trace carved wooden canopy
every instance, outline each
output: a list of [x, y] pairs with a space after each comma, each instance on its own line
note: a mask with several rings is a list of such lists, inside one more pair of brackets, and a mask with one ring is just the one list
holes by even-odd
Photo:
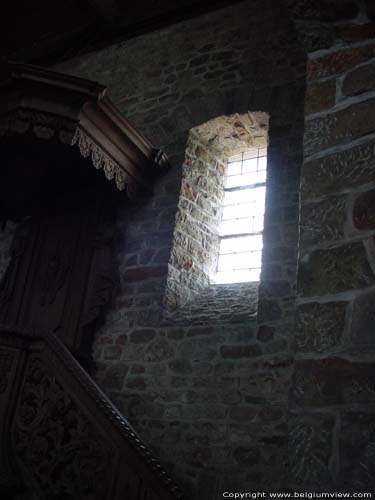
[[159, 169], [167, 165], [167, 159], [163, 152], [153, 147], [120, 113], [106, 95], [106, 88], [95, 82], [58, 73], [34, 66], [14, 64], [8, 64], [0, 68], [0, 141], [5, 142], [11, 137], [32, 133], [38, 139], [52, 140], [78, 147], [82, 156], [86, 158], [90, 157], [94, 167], [103, 171], [107, 179], [114, 179], [118, 189], [126, 191], [131, 198], [138, 187], [150, 192], [155, 175]]

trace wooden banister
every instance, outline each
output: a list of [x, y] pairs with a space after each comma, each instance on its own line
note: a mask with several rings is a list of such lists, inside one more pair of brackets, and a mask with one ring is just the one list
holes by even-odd
[[57, 337], [50, 333], [42, 335], [19, 331], [0, 326], [0, 443], [1, 447], [0, 464], [4, 483], [20, 472], [24, 482], [39, 500], [183, 500], [187, 498], [154, 457], [131, 426], [104, 394]]

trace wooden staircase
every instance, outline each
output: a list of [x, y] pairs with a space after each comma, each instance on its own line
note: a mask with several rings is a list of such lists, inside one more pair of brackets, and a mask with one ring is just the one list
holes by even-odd
[[[1, 467], [0, 488], [2, 500], [9, 494], [9, 499], [62, 500], [182, 500], [186, 497], [147, 448], [131, 426], [103, 393], [57, 337], [52, 334], [40, 335], [0, 327], [0, 393]], [[24, 485], [32, 495], [26, 496], [22, 489], [11, 491], [15, 484]]]

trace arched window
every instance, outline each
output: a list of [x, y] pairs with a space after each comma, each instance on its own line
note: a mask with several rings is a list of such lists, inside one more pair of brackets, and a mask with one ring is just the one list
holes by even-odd
[[169, 265], [165, 301], [166, 305], [174, 308], [187, 303], [204, 288], [216, 284], [247, 282], [258, 282], [260, 275], [266, 171], [266, 154], [268, 142], [268, 114], [261, 112], [249, 113], [241, 115], [237, 114], [215, 118], [190, 130], [183, 167], [181, 189], [176, 220], [172, 250]]

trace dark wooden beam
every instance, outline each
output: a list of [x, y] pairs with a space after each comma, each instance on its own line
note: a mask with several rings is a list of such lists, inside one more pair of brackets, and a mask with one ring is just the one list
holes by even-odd
[[[132, 10], [132, 4], [126, 4], [126, 11], [120, 11], [118, 7], [114, 7], [112, 0], [80, 0], [81, 9], [92, 9], [91, 14], [96, 20], [67, 36], [59, 43], [59, 39], [47, 40], [41, 48], [37, 42], [29, 51], [27, 57], [23, 56], [23, 62], [47, 66], [57, 64], [69, 59], [80, 56], [92, 51], [103, 49], [108, 46], [117, 43], [157, 30], [162, 29], [182, 21], [194, 18], [245, 0], [206, 0], [205, 2], [194, 0], [187, 2], [180, 3], [168, 0], [160, 7], [154, 4], [150, 6], [147, 0], [140, 1], [140, 5], [144, 5], [144, 10], [141, 14], [137, 11]], [[17, 53], [13, 53], [12, 60], [18, 60]]]

